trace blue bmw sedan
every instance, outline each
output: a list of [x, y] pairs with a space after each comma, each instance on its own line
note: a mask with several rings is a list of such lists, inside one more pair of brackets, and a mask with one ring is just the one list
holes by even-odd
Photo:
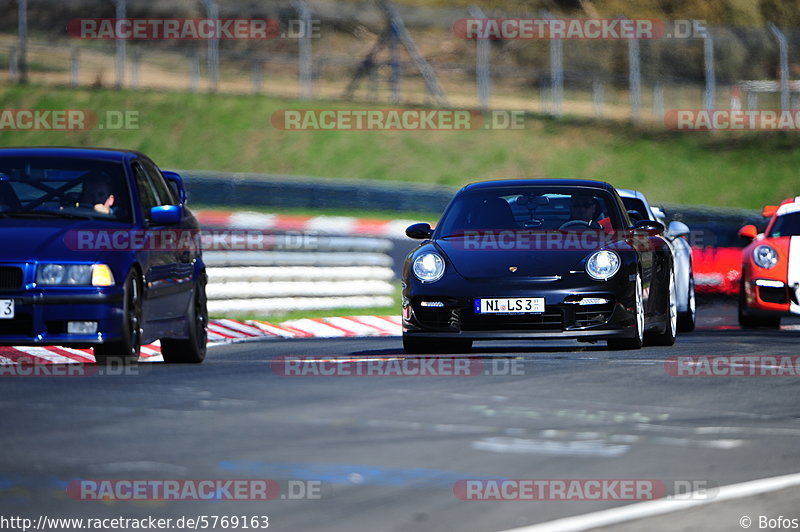
[[0, 345], [57, 345], [93, 348], [97, 362], [138, 360], [141, 345], [159, 340], [165, 362], [201, 363], [205, 357], [208, 323], [205, 288], [207, 280], [200, 244], [198, 222], [186, 205], [182, 180], [178, 174], [162, 171], [144, 154], [127, 150], [68, 148], [0, 148]]

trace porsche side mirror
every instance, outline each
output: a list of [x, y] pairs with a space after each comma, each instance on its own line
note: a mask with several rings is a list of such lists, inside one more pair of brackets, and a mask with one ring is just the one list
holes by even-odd
[[406, 229], [406, 234], [409, 238], [422, 240], [431, 238], [433, 232], [429, 223], [417, 223], [410, 226]]
[[762, 212], [762, 216], [766, 218], [770, 218], [777, 212], [778, 208], [778, 206], [774, 205], [768, 205], [763, 208]]
[[637, 210], [627, 210], [627, 215], [628, 213], [629, 219], [633, 222], [638, 222], [646, 218]]
[[671, 236], [676, 237], [688, 237], [690, 233], [690, 229], [685, 223], [678, 221], [672, 221], [669, 225], [668, 230]]
[[749, 224], [751, 225], [746, 225], [741, 228], [738, 233], [739, 236], [750, 240], [754, 240], [758, 235], [758, 231], [755, 225]]

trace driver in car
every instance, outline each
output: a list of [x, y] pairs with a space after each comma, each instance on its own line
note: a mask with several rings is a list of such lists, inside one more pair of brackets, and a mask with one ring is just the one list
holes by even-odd
[[104, 214], [112, 214], [112, 209], [115, 199], [110, 185], [107, 180], [101, 176], [93, 176], [85, 180], [79, 200], [79, 206], [91, 206], [96, 212]]
[[588, 228], [598, 229], [602, 229], [608, 233], [613, 231], [609, 217], [601, 218], [602, 212], [599, 202], [594, 196], [590, 195], [575, 194], [571, 196], [570, 203], [570, 220], [562, 226], [579, 226], [582, 221]]

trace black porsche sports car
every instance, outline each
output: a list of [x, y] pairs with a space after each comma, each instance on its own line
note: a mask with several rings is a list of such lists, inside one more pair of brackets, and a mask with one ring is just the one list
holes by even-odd
[[582, 341], [606, 340], [610, 349], [639, 349], [644, 342], [655, 345], [673, 345], [677, 327], [674, 262], [670, 248], [662, 237], [664, 226], [655, 220], [642, 220], [632, 225], [617, 191], [609, 183], [579, 180], [503, 180], [471, 184], [460, 190], [449, 204], [435, 230], [425, 223], [414, 224], [405, 231], [409, 237], [423, 240], [405, 259], [403, 274], [403, 344], [407, 353], [455, 352], [469, 350], [475, 340], [514, 339], [575, 339]]

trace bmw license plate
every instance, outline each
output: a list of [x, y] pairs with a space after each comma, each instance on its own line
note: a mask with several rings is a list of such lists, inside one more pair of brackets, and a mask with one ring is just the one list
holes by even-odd
[[489, 314], [493, 313], [508, 314], [544, 313], [545, 308], [545, 298], [488, 298], [484, 299], [475, 299], [475, 314]]
[[15, 308], [13, 299], [0, 299], [0, 319], [13, 319], [15, 316]]

